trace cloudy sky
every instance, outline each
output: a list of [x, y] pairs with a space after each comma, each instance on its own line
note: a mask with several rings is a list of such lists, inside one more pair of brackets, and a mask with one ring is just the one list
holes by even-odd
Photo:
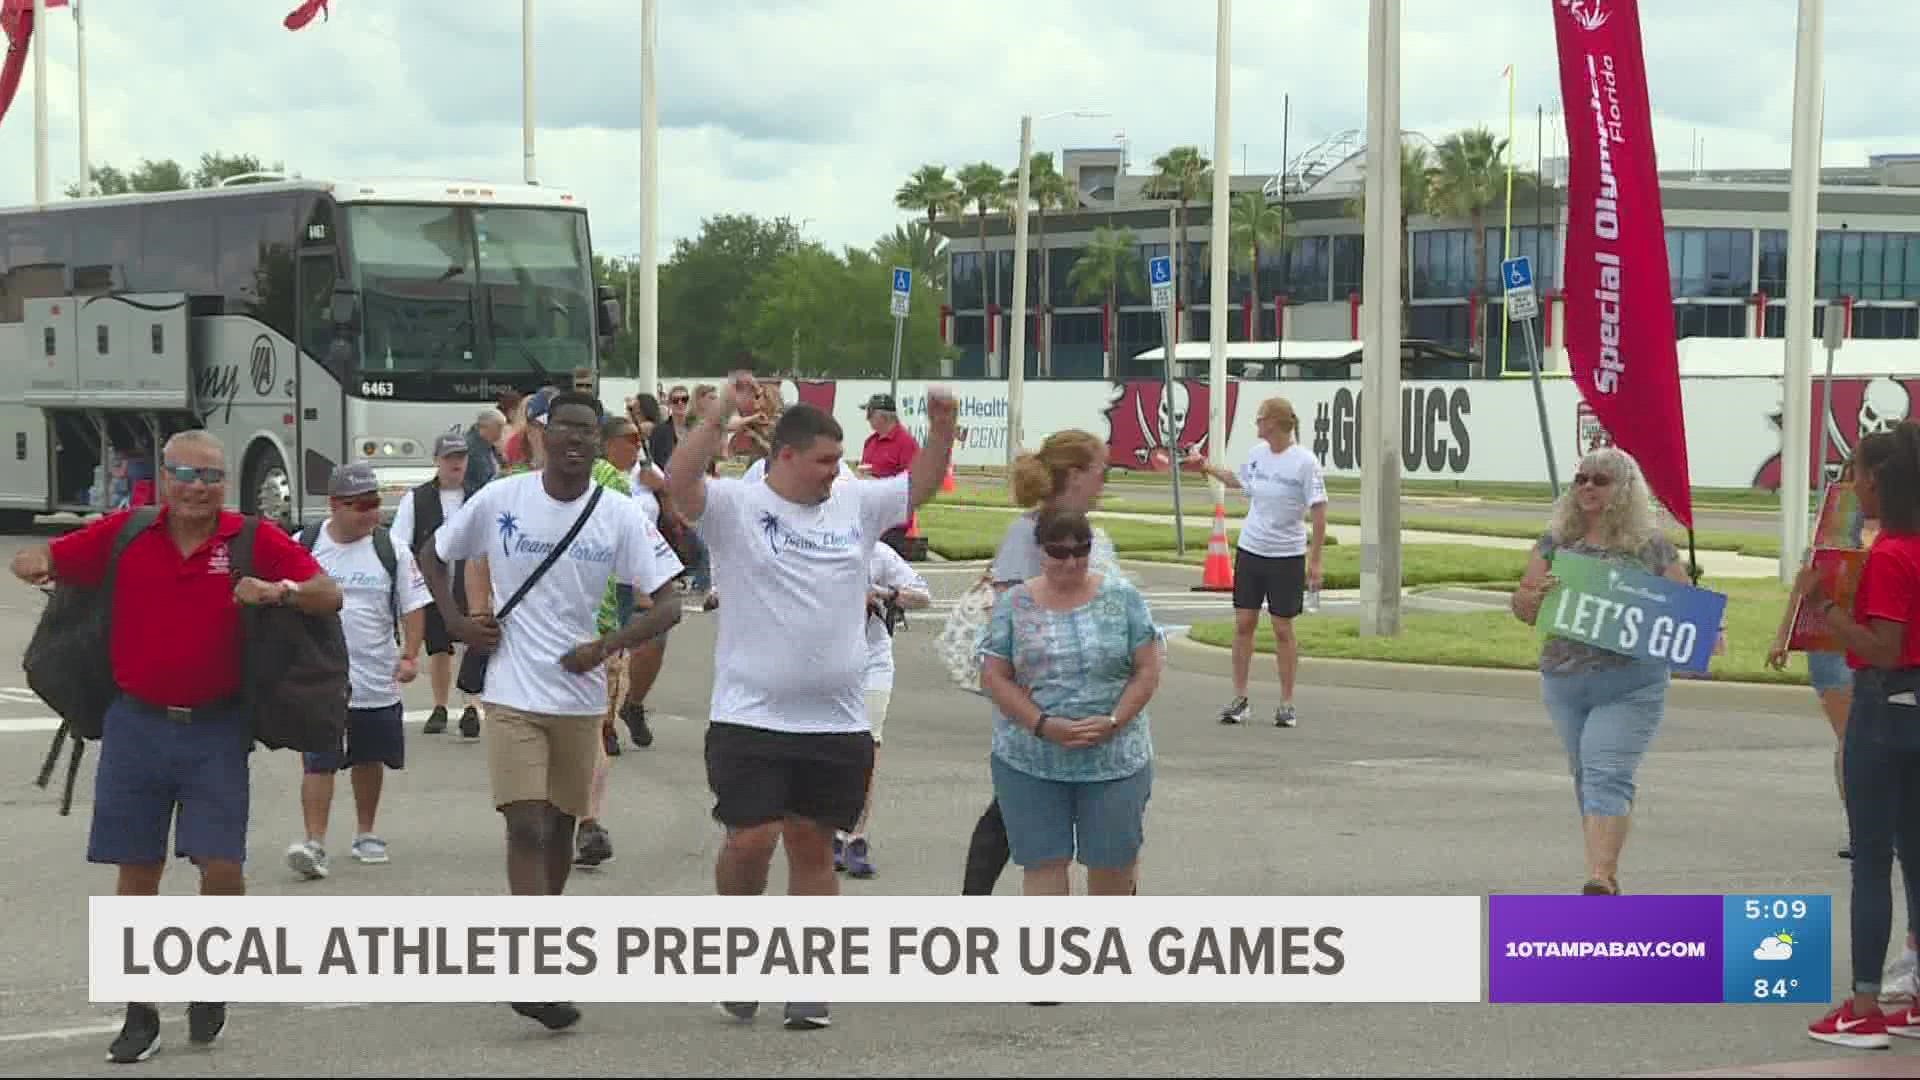
[[[1124, 131], [1136, 172], [1173, 144], [1213, 145], [1214, 5], [1203, 0], [979, 0], [959, 6], [869, 0], [659, 0], [662, 249], [697, 231], [702, 217], [736, 210], [791, 217], [826, 244], [865, 244], [908, 218], [890, 200], [903, 178], [921, 162], [1016, 164], [1019, 116], [1090, 107], [1108, 119], [1051, 119], [1036, 126], [1035, 149], [1115, 145]], [[126, 166], [148, 156], [194, 162], [202, 151], [250, 152], [311, 177], [425, 175], [517, 180], [521, 174], [520, 5], [510, 0], [333, 0], [332, 20], [289, 34], [280, 21], [298, 0], [86, 0], [93, 160]], [[1642, 0], [1662, 167], [1690, 165], [1696, 133], [1710, 167], [1783, 167], [1788, 163], [1795, 22], [1794, 0]], [[571, 188], [592, 208], [596, 249], [614, 255], [635, 251], [639, 235], [639, 4], [634, 0], [534, 0], [539, 174], [544, 183]], [[1365, 124], [1365, 0], [1239, 0], [1234, 14], [1231, 139], [1235, 172], [1275, 173], [1282, 163], [1282, 100], [1292, 95], [1291, 152]], [[1548, 108], [1548, 156], [1561, 141], [1549, 0], [1412, 0], [1403, 13], [1403, 126], [1437, 138], [1464, 125], [1507, 126], [1506, 64], [1517, 65], [1518, 152], [1533, 161], [1536, 104]], [[1912, 104], [1920, 99], [1920, 23], [1886, 19], [1866, 0], [1827, 4], [1827, 165], [1862, 165], [1870, 152], [1920, 151]], [[55, 11], [49, 41], [53, 191], [78, 179], [73, 21]], [[0, 132], [0, 206], [32, 200], [32, 67]]]

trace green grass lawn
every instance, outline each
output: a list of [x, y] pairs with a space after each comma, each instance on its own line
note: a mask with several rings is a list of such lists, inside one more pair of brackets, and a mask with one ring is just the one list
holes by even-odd
[[[921, 509], [918, 522], [930, 548], [946, 558], [956, 560], [989, 558], [993, 555], [1011, 522], [1018, 516], [1018, 512], [940, 501]], [[1177, 539], [1174, 525], [1108, 517], [1096, 511], [1090, 519], [1108, 535], [1119, 553], [1130, 556], [1152, 552], [1164, 552], [1172, 559]], [[1195, 553], [1195, 560], [1203, 558], [1210, 535], [1209, 529], [1188, 527], [1185, 538], [1189, 553]], [[1238, 527], [1227, 529], [1229, 544], [1237, 538]]]
[[[1010, 495], [1002, 491], [975, 488], [940, 494], [933, 502], [937, 505], [964, 506], [990, 508], [1016, 508]], [[1170, 503], [1127, 498], [1113, 493], [1111, 487], [1096, 508], [1096, 512], [1153, 514], [1170, 516], [1172, 512]], [[1211, 498], [1205, 480], [1197, 480], [1191, 485], [1183, 486], [1183, 512], [1185, 516], [1209, 516], [1212, 512]], [[1243, 518], [1246, 513], [1246, 501], [1235, 492], [1224, 506], [1225, 516], [1231, 519]]]
[[[1477, 519], [1463, 516], [1403, 515], [1401, 523], [1403, 531], [1424, 531], [1536, 540], [1546, 528], [1545, 518], [1538, 524], [1505, 520]], [[1729, 551], [1756, 557], [1774, 559], [1779, 558], [1779, 540], [1775, 536], [1712, 530], [1696, 530], [1695, 547], [1703, 551]], [[1361, 523], [1359, 514], [1335, 511], [1328, 514], [1328, 523], [1356, 526]], [[1687, 549], [1687, 538], [1684, 530], [1670, 528], [1667, 534], [1684, 556]]]
[[[1402, 547], [1402, 582], [1409, 587], [1449, 584], [1493, 585], [1509, 587], [1524, 574], [1529, 552], [1464, 544], [1407, 544]], [[1360, 555], [1358, 547], [1328, 547], [1323, 557], [1323, 589], [1351, 589], [1359, 587]], [[1197, 566], [1205, 563], [1204, 541], [1197, 551], [1190, 546], [1184, 558], [1171, 551], [1141, 551], [1127, 557], [1144, 561], [1173, 562]]]
[[[1389, 638], [1360, 638], [1357, 619], [1345, 617], [1305, 617], [1295, 622], [1303, 656], [1360, 659], [1422, 664], [1530, 670], [1536, 668], [1543, 634], [1502, 611], [1463, 614], [1405, 613], [1400, 636]], [[1793, 653], [1785, 672], [1775, 672], [1764, 664], [1786, 600], [1786, 590], [1773, 581], [1741, 579], [1703, 580], [1703, 586], [1728, 594], [1728, 654], [1712, 661], [1710, 681], [1806, 684], [1805, 656]], [[1223, 620], [1197, 623], [1190, 632], [1194, 639], [1211, 645], [1230, 646], [1233, 623]], [[1256, 650], [1269, 654], [1274, 646], [1269, 628], [1263, 623], [1256, 638]]]

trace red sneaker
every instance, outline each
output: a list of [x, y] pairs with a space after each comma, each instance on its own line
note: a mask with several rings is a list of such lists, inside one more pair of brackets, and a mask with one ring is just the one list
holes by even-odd
[[1893, 1012], [1883, 1014], [1886, 1029], [1890, 1034], [1912, 1039], [1920, 1039], [1920, 1006], [1909, 1005]]
[[[1867, 1015], [1856, 1015], [1850, 998], [1808, 1028], [1809, 1036], [1815, 1040], [1846, 1047], [1868, 1049], [1887, 1049], [1890, 1045], [1887, 1015], [1877, 1012]], [[1904, 1021], [1908, 1014], [1904, 1012], [1900, 1015]]]

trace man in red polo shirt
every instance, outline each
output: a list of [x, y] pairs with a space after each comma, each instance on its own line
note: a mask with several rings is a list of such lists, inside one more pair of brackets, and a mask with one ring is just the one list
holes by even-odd
[[[895, 400], [890, 394], [874, 394], [867, 404], [867, 415], [872, 432], [864, 441], [860, 469], [861, 475], [873, 479], [882, 479], [908, 472], [920, 448], [910, 431], [899, 422]], [[910, 513], [907, 521], [888, 529], [880, 539], [905, 556], [905, 536], [915, 516]]]
[[[220, 441], [205, 431], [186, 431], [167, 440], [159, 476], [161, 510], [156, 522], [126, 545], [117, 571], [110, 640], [111, 671], [121, 694], [104, 717], [87, 859], [118, 866], [118, 895], [157, 896], [165, 867], [169, 830], [175, 830], [174, 852], [199, 866], [202, 895], [241, 895], [250, 799], [251, 718], [243, 708], [241, 605], [288, 604], [311, 616], [340, 610], [342, 593], [304, 549], [278, 528], [263, 524], [256, 529], [253, 575], [234, 580], [229, 545], [242, 529], [242, 515], [225, 510], [225, 458]], [[103, 580], [114, 539], [131, 511], [121, 511], [13, 558], [14, 575], [33, 585], [55, 580], [95, 586]], [[152, 1004], [132, 1002], [108, 1060], [123, 1063], [143, 1061], [159, 1047], [159, 1013]], [[197, 1002], [188, 1007], [190, 1039], [210, 1043], [225, 1025], [225, 1004]]]

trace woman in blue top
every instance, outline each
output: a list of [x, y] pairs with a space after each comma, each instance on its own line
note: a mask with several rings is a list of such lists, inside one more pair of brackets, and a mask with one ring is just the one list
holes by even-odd
[[1089, 895], [1127, 895], [1135, 891], [1135, 870], [1143, 840], [1144, 812], [1151, 793], [1153, 747], [1145, 707], [1157, 687], [1161, 663], [1157, 634], [1144, 597], [1129, 584], [1088, 571], [1094, 533], [1084, 513], [1053, 510], [1042, 515], [1034, 531], [1043, 551], [1042, 574], [1013, 586], [999, 597], [983, 649], [982, 685], [995, 704], [991, 770], [1014, 861], [1024, 869], [1026, 895], [1068, 895], [1070, 862], [1076, 857], [1087, 868]]

